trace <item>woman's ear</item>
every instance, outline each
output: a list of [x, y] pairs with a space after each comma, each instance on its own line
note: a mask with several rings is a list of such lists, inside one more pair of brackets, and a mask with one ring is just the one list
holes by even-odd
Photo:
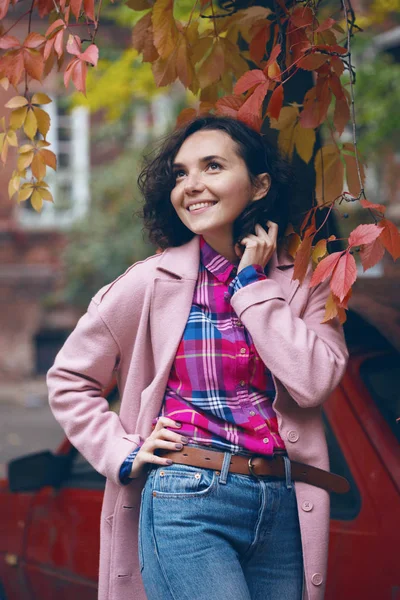
[[256, 191], [251, 201], [257, 201], [264, 197], [268, 192], [271, 186], [271, 176], [267, 173], [261, 173], [257, 177]]

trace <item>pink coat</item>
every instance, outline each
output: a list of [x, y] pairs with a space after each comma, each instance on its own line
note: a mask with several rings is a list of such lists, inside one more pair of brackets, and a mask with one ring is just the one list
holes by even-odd
[[[98, 292], [61, 350], [48, 374], [49, 402], [54, 415], [73, 444], [97, 470], [107, 478], [101, 517], [101, 538], [99, 588], [99, 600], [146, 600], [140, 574], [137, 551], [138, 516], [144, 479], [134, 480], [127, 486], [121, 486], [118, 476], [121, 463], [135, 446], [150, 434], [152, 419], [158, 416], [172, 363], [190, 311], [199, 265], [199, 239], [196, 235], [189, 243], [177, 248], [171, 248], [131, 267], [119, 278]], [[273, 374], [277, 394], [273, 405], [278, 417], [279, 430], [291, 459], [328, 469], [328, 455], [321, 415], [321, 405], [338, 384], [345, 370], [348, 355], [341, 327], [337, 321], [322, 324], [325, 303], [329, 290], [326, 282], [311, 290], [307, 285], [311, 272], [302, 286], [291, 280], [294, 260], [282, 249], [270, 259], [269, 278], [240, 289], [232, 298], [233, 309], [251, 334], [260, 356]], [[326, 576], [329, 524], [329, 494], [324, 490], [302, 483], [295, 483], [304, 557], [304, 600], [323, 600]], [[116, 371], [122, 399], [119, 416], [108, 409], [107, 401], [102, 397], [102, 390]]]

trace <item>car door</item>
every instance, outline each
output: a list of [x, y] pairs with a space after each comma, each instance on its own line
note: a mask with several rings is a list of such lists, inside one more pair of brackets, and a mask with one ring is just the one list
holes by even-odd
[[[400, 573], [398, 558], [398, 532], [400, 528], [400, 498], [399, 481], [400, 449], [395, 417], [399, 401], [400, 367], [399, 354], [353, 355], [341, 384], [325, 404], [325, 411], [331, 435], [331, 470], [340, 472], [349, 478], [351, 485], [350, 493], [342, 497], [332, 495], [332, 513], [326, 600], [363, 598], [372, 600], [376, 598], [394, 600], [400, 599]], [[335, 438], [336, 446], [332, 445], [332, 438]]]
[[74, 456], [70, 475], [58, 490], [48, 487], [44, 488], [36, 494], [31, 505], [27, 532], [25, 556], [25, 574], [32, 600], [96, 600], [99, 552], [99, 527], [101, 506], [105, 483], [105, 478], [96, 472], [89, 464], [74, 448], [70, 449]]

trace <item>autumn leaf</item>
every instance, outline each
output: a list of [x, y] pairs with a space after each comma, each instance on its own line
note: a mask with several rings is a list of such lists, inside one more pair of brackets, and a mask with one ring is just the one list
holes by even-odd
[[360, 202], [361, 206], [364, 208], [372, 210], [376, 210], [381, 213], [384, 214], [386, 210], [386, 206], [379, 204], [372, 203], [366, 199], [361, 197]]
[[283, 85], [278, 85], [273, 92], [270, 99], [268, 106], [267, 113], [270, 117], [275, 119], [279, 119], [279, 115], [281, 111], [284, 97]]
[[325, 258], [320, 261], [315, 270], [311, 279], [310, 287], [313, 287], [317, 285], [322, 282], [330, 276], [331, 276], [335, 269], [344, 252], [336, 252], [329, 255]]
[[368, 269], [376, 265], [383, 257], [385, 252], [385, 248], [378, 237], [371, 243], [360, 246], [360, 253], [359, 253], [364, 272]]
[[0, 67], [2, 74], [6, 76], [14, 87], [17, 87], [25, 73], [32, 78], [39, 81], [42, 79], [44, 62], [43, 64], [42, 47], [46, 40], [45, 36], [33, 32], [28, 34], [22, 45], [19, 40], [13, 36], [4, 36], [0, 38], [0, 48], [8, 51], [0, 60]]
[[[346, 178], [348, 189], [352, 196], [356, 197], [359, 196], [361, 190], [360, 183], [355, 155], [354, 145], [346, 142], [343, 146], [343, 150], [342, 154], [346, 167]], [[361, 184], [364, 188], [365, 180], [365, 172], [364, 167], [360, 159], [359, 164], [361, 179]]]
[[209, 55], [205, 59], [198, 69], [197, 74], [198, 80], [201, 87], [204, 88], [219, 80], [223, 74], [225, 66], [225, 57], [223, 43], [217, 38], [214, 42]]
[[173, 14], [173, 0], [156, 0], [153, 7], [152, 13], [153, 35], [153, 42], [160, 56], [165, 59], [173, 52], [178, 40], [178, 31]]
[[[354, 256], [347, 251], [339, 259], [333, 271], [330, 283], [330, 287], [334, 295], [338, 297], [341, 302], [348, 293], [350, 289], [357, 277], [357, 268]], [[321, 261], [320, 266], [323, 261]]]
[[338, 306], [338, 300], [331, 291], [328, 297], [325, 307], [325, 314], [322, 323], [325, 323], [337, 317], [339, 318], [339, 321], [342, 325], [346, 320], [346, 315], [345, 311], [343, 307]]
[[265, 76], [262, 70], [256, 69], [247, 71], [237, 82], [234, 87], [234, 94], [240, 94], [244, 93], [253, 88], [261, 84], [264, 84], [270, 80]]
[[340, 158], [340, 151], [336, 145], [331, 144], [321, 148], [317, 151], [314, 163], [316, 174], [316, 198], [319, 205], [325, 204], [333, 201], [341, 195], [343, 188], [344, 169], [343, 164]]
[[383, 229], [382, 233], [379, 238], [379, 239], [388, 252], [392, 255], [393, 259], [396, 260], [400, 257], [400, 234], [396, 226], [392, 222], [387, 219], [383, 219], [379, 222], [378, 226]]
[[53, 22], [47, 30], [45, 35], [46, 39], [44, 50], [44, 59], [47, 60], [53, 50], [57, 54], [58, 58], [61, 58], [63, 51], [63, 47], [64, 35], [66, 28], [65, 22], [61, 19], [57, 19], [57, 20]]
[[152, 13], [148, 12], [135, 24], [132, 35], [132, 44], [135, 49], [143, 55], [143, 62], [149, 62], [153, 63], [158, 59], [159, 55], [153, 41], [153, 34]]
[[234, 118], [237, 118], [238, 111], [242, 105], [244, 101], [240, 96], [233, 95], [229, 95], [221, 98], [216, 102], [215, 106], [217, 114], [230, 116]]
[[71, 78], [77, 90], [80, 91], [86, 95], [87, 62], [95, 66], [97, 65], [98, 57], [98, 49], [96, 45], [92, 44], [82, 53], [81, 50], [81, 40], [76, 36], [70, 35], [67, 45], [67, 52], [76, 56], [68, 65], [64, 73], [64, 82], [66, 87], [68, 87]]
[[326, 239], [322, 239], [317, 242], [317, 243], [315, 247], [313, 248], [311, 256], [313, 263], [318, 264], [322, 258], [324, 258], [327, 254], [327, 241]]
[[307, 272], [310, 261], [312, 245], [315, 234], [315, 229], [313, 227], [307, 230], [303, 239], [297, 250], [295, 258], [294, 268], [293, 279], [298, 280], [302, 284]]
[[15, 132], [12, 128], [7, 129], [5, 125], [5, 119], [3, 116], [1, 119], [1, 124], [3, 131], [0, 135], [0, 156], [3, 163], [5, 163], [7, 159], [9, 147], [11, 146], [16, 147], [18, 146], [18, 142], [17, 137]]
[[368, 244], [374, 242], [382, 233], [382, 229], [374, 224], [361, 224], [353, 230], [350, 234], [348, 241], [348, 247], [349, 249], [355, 246], [359, 246], [363, 244]]
[[256, 63], [260, 63], [264, 56], [266, 51], [266, 47], [268, 42], [270, 38], [271, 30], [271, 22], [260, 21], [257, 27], [254, 25], [251, 32], [253, 35], [249, 47], [249, 51], [251, 59]]
[[303, 129], [300, 123], [297, 123], [294, 129], [294, 143], [296, 150], [301, 159], [308, 164], [312, 157], [315, 143], [316, 139], [316, 134], [314, 129]]

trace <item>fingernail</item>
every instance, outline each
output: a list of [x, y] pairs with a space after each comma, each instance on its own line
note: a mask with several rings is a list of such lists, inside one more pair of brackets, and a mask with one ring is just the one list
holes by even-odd
[[182, 424], [179, 422], [175, 422], [176, 427], [181, 427]]
[[166, 464], [171, 465], [173, 464], [173, 461], [171, 459], [167, 459], [166, 462]]
[[184, 443], [188, 443], [189, 439], [186, 437], [182, 436], [181, 439], [182, 442]]
[[175, 447], [179, 450], [183, 448], [183, 444], [178, 443], [174, 445], [176, 446]]

